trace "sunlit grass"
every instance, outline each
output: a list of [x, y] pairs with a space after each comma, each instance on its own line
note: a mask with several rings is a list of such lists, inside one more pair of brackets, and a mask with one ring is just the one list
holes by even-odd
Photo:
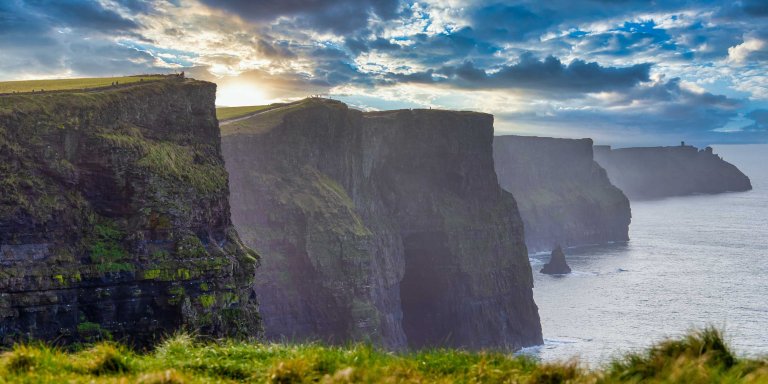
[[168, 339], [151, 352], [137, 353], [113, 343], [100, 343], [73, 353], [43, 345], [18, 345], [0, 356], [0, 383], [235, 383], [244, 382], [267, 383], [369, 383], [373, 382], [402, 383], [762, 383], [768, 382], [768, 361], [755, 359], [741, 359], [733, 355], [717, 331], [708, 329], [677, 340], [665, 341], [643, 353], [625, 356], [601, 368], [590, 370], [575, 361], [543, 364], [528, 358], [493, 352], [475, 353], [457, 350], [435, 350], [402, 354], [389, 353], [366, 345], [331, 347], [314, 344], [297, 345], [250, 343], [230, 341], [201, 342], [186, 334], [180, 334]]
[[0, 93], [4, 93], [42, 91], [40, 90], [48, 91], [71, 90], [97, 88], [110, 86], [114, 83], [121, 85], [162, 79], [165, 76], [159, 75], [149, 75], [145, 76], [108, 77], [104, 78], [84, 78], [62, 79], [15, 81], [0, 82]]
[[216, 108], [216, 115], [219, 120], [227, 120], [231, 119], [245, 116], [265, 109], [270, 107], [272, 105], [260, 105], [256, 106], [229, 107], [222, 107]]

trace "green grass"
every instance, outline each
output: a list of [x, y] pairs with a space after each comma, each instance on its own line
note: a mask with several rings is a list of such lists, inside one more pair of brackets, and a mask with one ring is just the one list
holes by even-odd
[[107, 87], [117, 81], [120, 85], [141, 82], [160, 80], [166, 76], [160, 75], [148, 75], [146, 76], [128, 76], [122, 77], [88, 78], [60, 79], [40, 80], [14, 81], [0, 82], [0, 93], [27, 92], [38, 91], [42, 90], [49, 91], [74, 90]]
[[288, 104], [274, 104], [269, 106], [256, 118], [232, 122], [221, 125], [221, 132], [222, 136], [240, 134], [257, 135], [269, 132], [276, 127], [282, 124], [284, 117], [290, 113], [306, 108], [310, 104], [315, 101], [310, 99], [306, 99], [301, 101]]
[[0, 383], [243, 383], [349, 383], [354, 382], [421, 383], [768, 383], [768, 361], [735, 358], [716, 330], [707, 329], [678, 340], [665, 341], [643, 353], [629, 355], [603, 367], [592, 370], [583, 367], [577, 361], [544, 364], [525, 357], [515, 357], [500, 353], [474, 353], [455, 350], [436, 350], [404, 354], [387, 353], [368, 346], [329, 347], [315, 344], [296, 345], [249, 343], [229, 341], [201, 342], [183, 333], [161, 343], [153, 352], [137, 353], [115, 343], [99, 343], [76, 352], [68, 352], [44, 345], [18, 345], [0, 356]]
[[116, 147], [138, 151], [142, 157], [137, 163], [140, 167], [145, 168], [158, 175], [188, 182], [199, 191], [203, 193], [218, 193], [227, 188], [227, 178], [226, 173], [221, 171], [223, 165], [212, 161], [199, 161], [195, 159], [209, 159], [210, 157], [198, 147], [179, 145], [174, 143], [154, 141], [144, 138], [138, 130], [126, 130], [122, 132], [104, 133], [99, 136]]
[[221, 121], [226, 120], [232, 119], [245, 116], [271, 107], [271, 105], [261, 105], [257, 106], [253, 106], [231, 107], [220, 107], [216, 108], [217, 119]]

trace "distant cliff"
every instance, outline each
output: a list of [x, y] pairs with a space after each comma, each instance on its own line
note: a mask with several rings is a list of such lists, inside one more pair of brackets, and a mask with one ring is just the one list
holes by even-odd
[[501, 186], [515, 196], [525, 225], [525, 236], [529, 251], [550, 251], [557, 244], [568, 246], [604, 243], [612, 241], [627, 241], [631, 212], [628, 198], [609, 181], [605, 171], [593, 160], [592, 139], [575, 140], [538, 137], [508, 136], [497, 136], [494, 140], [494, 157], [496, 170]]
[[362, 113], [335, 101], [310, 99], [222, 126], [223, 150], [230, 179], [233, 220], [245, 242], [263, 255], [263, 265], [257, 275], [256, 286], [268, 339], [308, 340], [317, 339], [340, 343], [350, 340], [369, 341], [394, 349], [432, 346], [516, 348], [541, 343], [542, 337], [537, 308], [532, 298], [532, 276], [523, 239], [523, 227], [513, 197], [499, 187], [492, 165], [492, 116], [474, 113], [423, 110]]
[[260, 328], [257, 305], [251, 291], [258, 256], [241, 243], [230, 221], [227, 178], [220, 152], [220, 137], [214, 108], [215, 84], [170, 77], [166, 80], [109, 90], [9, 95], [0, 97], [0, 336], [4, 345], [28, 338], [75, 342], [111, 337], [142, 345], [184, 326], [209, 335], [257, 335]]
[[750, 179], [736, 167], [715, 154], [710, 147], [700, 150], [692, 146], [682, 145], [680, 146], [612, 149], [606, 146], [595, 147], [595, 158], [606, 170], [612, 182], [624, 191], [630, 199], [638, 200], [697, 194], [710, 194], [752, 190]]

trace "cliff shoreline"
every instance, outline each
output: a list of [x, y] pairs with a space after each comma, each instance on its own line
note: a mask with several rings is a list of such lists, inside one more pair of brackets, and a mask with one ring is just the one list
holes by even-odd
[[649, 200], [667, 197], [700, 194], [715, 194], [727, 192], [743, 192], [753, 189], [749, 178], [735, 166], [727, 162], [713, 152], [711, 147], [700, 149], [683, 143], [679, 146], [623, 148], [613, 149], [609, 146], [595, 146], [595, 158], [606, 170], [612, 182], [624, 191], [631, 200]]

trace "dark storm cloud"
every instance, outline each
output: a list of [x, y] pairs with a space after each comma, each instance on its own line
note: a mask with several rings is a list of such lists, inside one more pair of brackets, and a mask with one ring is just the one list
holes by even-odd
[[763, 0], [743, 0], [726, 3], [722, 5], [717, 14], [715, 14], [715, 18], [719, 20], [729, 20], [744, 21], [745, 18], [761, 18], [768, 17], [768, 3]]
[[[56, 74], [63, 71], [82, 76], [141, 73], [164, 71], [154, 66], [154, 58], [149, 54], [116, 44], [113, 38], [121, 36], [142, 37], [136, 33], [142, 26], [94, 0], [0, 0], [0, 75], [23, 73], [38, 74]], [[120, 0], [120, 5], [135, 12], [142, 12], [148, 10], [146, 2], [137, 0]]]
[[200, 0], [207, 5], [216, 8], [224, 9], [247, 19], [259, 22], [269, 22], [281, 17], [296, 18], [298, 26], [309, 29], [325, 31], [332, 31], [340, 34], [353, 32], [366, 26], [371, 15], [386, 20], [390, 20], [396, 16], [400, 0], [315, 0], [311, 1], [299, 0], [264, 1], [242, 0]]
[[754, 121], [754, 123], [744, 127], [744, 131], [755, 131], [759, 132], [768, 133], [768, 109], [757, 109], [759, 110], [754, 110], [748, 113], [745, 117]]
[[[543, 127], [572, 125], [576, 122], [575, 127], [588, 127], [595, 135], [604, 137], [614, 135], [612, 143], [620, 143], [622, 133], [631, 140], [646, 140], [648, 144], [660, 144], [667, 140], [685, 140], [697, 145], [705, 145], [714, 143], [743, 142], [768, 139], [763, 132], [722, 132], [718, 130], [737, 117], [739, 110], [744, 107], [745, 101], [705, 92], [701, 93], [691, 91], [681, 86], [681, 80], [676, 78], [665, 82], [658, 82], [651, 85], [640, 85], [627, 90], [615, 99], [603, 105], [587, 108], [560, 110], [544, 115], [499, 114], [500, 119], [518, 123], [522, 122]], [[755, 111], [755, 116], [747, 116], [757, 121], [767, 117], [760, 111]]]
[[105, 31], [124, 31], [137, 29], [138, 25], [133, 21], [125, 18], [114, 11], [104, 8], [98, 1], [88, 0], [27, 0], [22, 2], [18, 10], [42, 16], [51, 26], [67, 27]]
[[494, 40], [517, 41], [536, 36], [562, 19], [556, 12], [546, 8], [537, 10], [533, 10], [523, 5], [495, 3], [474, 9], [471, 13], [471, 20], [478, 36], [488, 39]]
[[[154, 57], [148, 53], [107, 43], [98, 44], [86, 43], [72, 43], [66, 47], [65, 61], [67, 67], [78, 73], [89, 74], [96, 76], [104, 76], [117, 75], [125, 73], [130, 74], [145, 73], [151, 69], [151, 72], [166, 72], [170, 70], [153, 68]], [[99, 60], [92, 60], [97, 56]]]
[[311, 84], [319, 86], [328, 87], [347, 84], [355, 84], [368, 86], [373, 85], [373, 79], [369, 76], [360, 72], [355, 65], [351, 63], [347, 52], [337, 47], [322, 47], [312, 50], [309, 54], [315, 64], [314, 72], [312, 78], [309, 80]]
[[364, 52], [368, 52], [372, 50], [383, 51], [392, 51], [401, 49], [400, 45], [391, 42], [390, 40], [379, 37], [371, 40], [359, 38], [351, 38], [345, 39], [346, 46], [352, 53], [357, 54]]
[[464, 88], [487, 89], [510, 88], [549, 92], [584, 93], [628, 89], [633, 87], [639, 83], [649, 81], [650, 64], [640, 64], [627, 67], [604, 67], [594, 62], [589, 63], [582, 60], [575, 60], [566, 65], [552, 55], [542, 60], [525, 53], [517, 64], [498, 67], [490, 71], [475, 67], [473, 63], [468, 61], [459, 66], [452, 67], [448, 66], [435, 70], [412, 74], [402, 75], [393, 74], [389, 77], [402, 82], [435, 83], [447, 83]]
[[292, 59], [298, 57], [295, 53], [290, 50], [288, 42], [283, 42], [271, 43], [266, 41], [262, 39], [258, 39], [256, 43], [256, 48], [259, 53], [264, 56], [269, 58], [276, 59]]
[[761, 0], [747, 0], [742, 2], [742, 8], [744, 13], [756, 17], [768, 17], [768, 2]]

